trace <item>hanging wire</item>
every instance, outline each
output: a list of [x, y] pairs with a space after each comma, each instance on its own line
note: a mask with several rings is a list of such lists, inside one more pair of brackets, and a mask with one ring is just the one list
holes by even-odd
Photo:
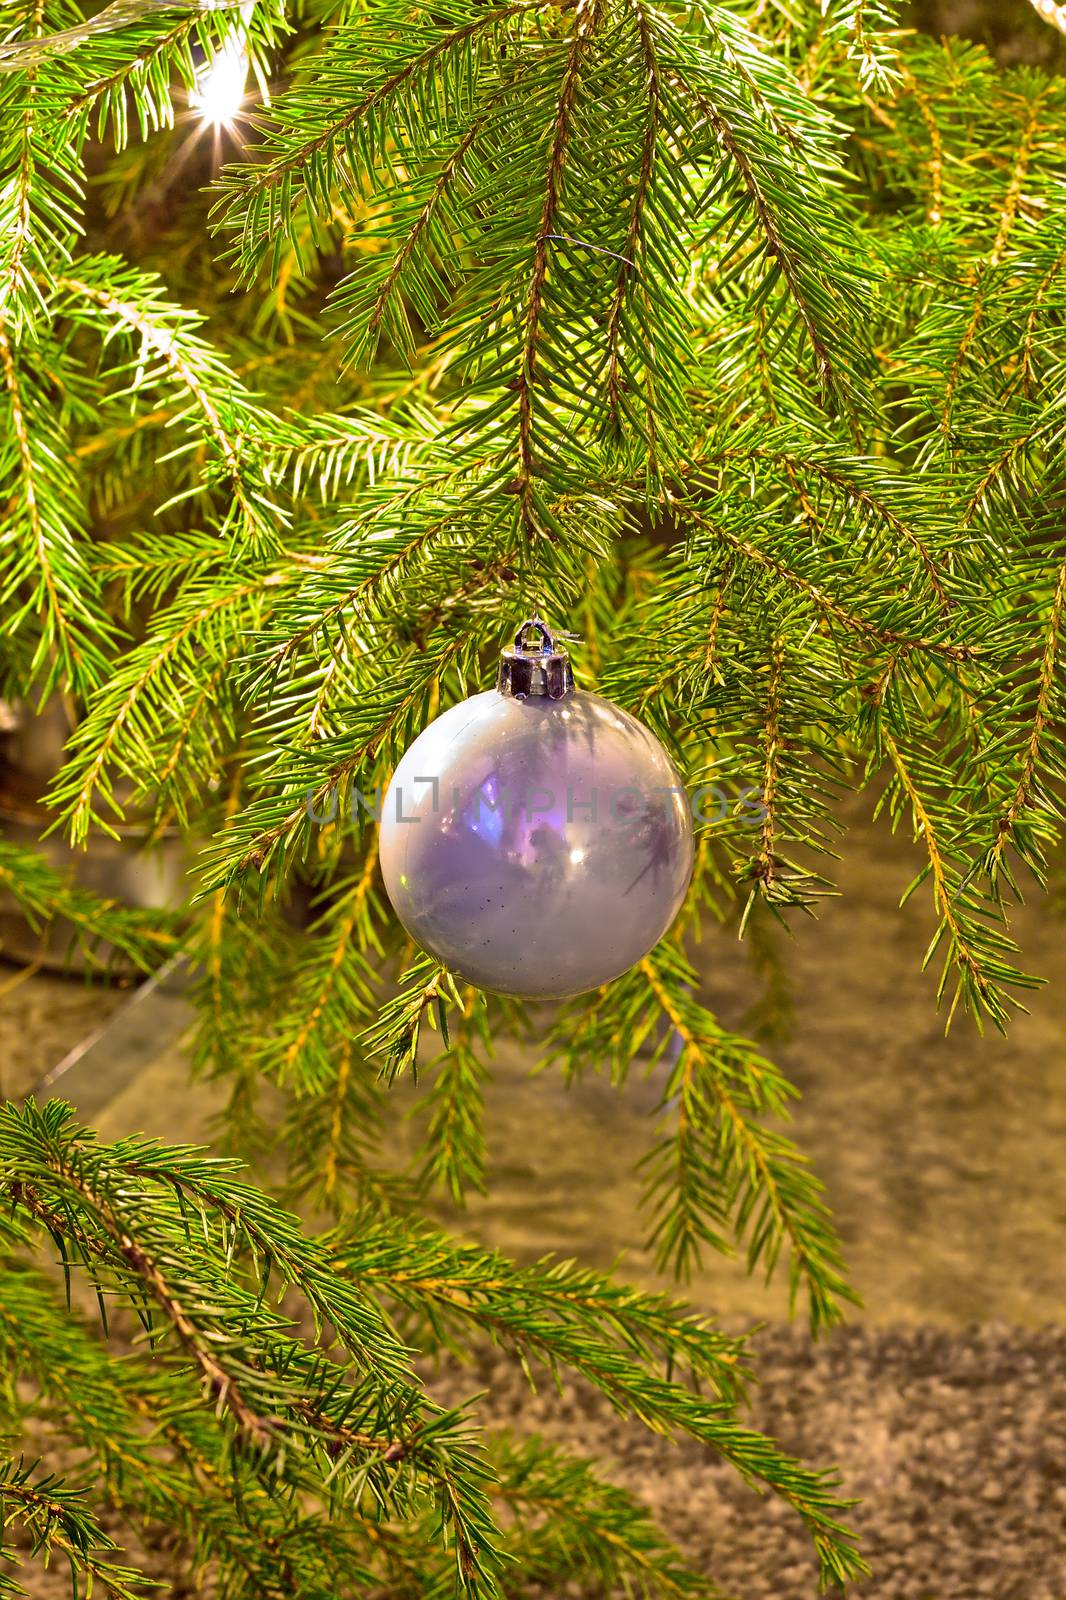
[[103, 11], [69, 28], [49, 35], [0, 43], [0, 72], [26, 69], [38, 64], [52, 55], [71, 53], [96, 36], [122, 31], [149, 16], [160, 13], [215, 12], [240, 9], [243, 0], [114, 0]]
[[589, 241], [567, 234], [550, 232], [543, 235], [545, 240], [567, 242], [626, 264], [636, 269], [637, 264], [630, 258]]

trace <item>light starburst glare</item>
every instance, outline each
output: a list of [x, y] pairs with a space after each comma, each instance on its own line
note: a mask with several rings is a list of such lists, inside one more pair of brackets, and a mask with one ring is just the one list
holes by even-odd
[[244, 105], [249, 61], [247, 53], [242, 44], [232, 40], [226, 43], [198, 76], [196, 88], [189, 95], [189, 106], [197, 112], [202, 123], [217, 130], [232, 130]]

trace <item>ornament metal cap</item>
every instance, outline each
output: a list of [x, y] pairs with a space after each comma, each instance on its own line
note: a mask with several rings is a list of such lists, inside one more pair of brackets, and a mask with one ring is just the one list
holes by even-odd
[[[516, 633], [513, 647], [502, 652], [498, 670], [497, 689], [503, 695], [518, 699], [541, 697], [560, 700], [574, 688], [574, 678], [567, 650], [556, 647], [554, 636], [539, 618], [534, 617], [522, 623]], [[537, 642], [529, 643], [528, 636], [532, 630], [540, 637]]]

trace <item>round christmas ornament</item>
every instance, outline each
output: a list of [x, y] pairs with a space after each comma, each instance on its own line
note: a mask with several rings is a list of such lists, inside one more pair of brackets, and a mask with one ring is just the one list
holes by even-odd
[[569, 997], [597, 987], [629, 969], [657, 943], [679, 912], [694, 864], [691, 811], [681, 780], [662, 745], [642, 723], [609, 701], [575, 688], [570, 662], [542, 622], [525, 622], [501, 658], [497, 686], [449, 709], [422, 732], [397, 766], [382, 812], [380, 856], [386, 890], [403, 925], [422, 947], [478, 988], [529, 999]]

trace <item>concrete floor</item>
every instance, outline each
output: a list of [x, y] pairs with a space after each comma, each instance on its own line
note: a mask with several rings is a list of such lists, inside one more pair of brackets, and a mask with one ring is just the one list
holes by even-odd
[[110, 1018], [130, 1000], [131, 988], [96, 984], [90, 986], [81, 979], [4, 960], [0, 962], [0, 1097], [19, 1097], [31, 1091], [69, 1050], [106, 1026]]

